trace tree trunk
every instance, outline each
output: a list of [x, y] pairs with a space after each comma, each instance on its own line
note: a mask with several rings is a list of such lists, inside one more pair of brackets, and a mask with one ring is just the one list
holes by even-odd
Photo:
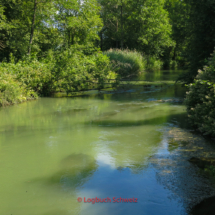
[[103, 34], [102, 30], [100, 33], [101, 42], [101, 46], [100, 47], [102, 52], [103, 48], [103, 39], [102, 32]]
[[72, 39], [71, 44], [74, 45], [74, 33], [72, 31]]
[[31, 48], [33, 40], [34, 33], [35, 23], [36, 16], [37, 2], [38, 1], [34, 0], [34, 10], [32, 22], [31, 31], [29, 45], [28, 53], [30, 56], [31, 50]]
[[[121, 49], [123, 49], [123, 21], [122, 12], [123, 8], [122, 7], [124, 6], [121, 5]], [[122, 0], [121, 3], [122, 5]]]
[[117, 19], [116, 25], [116, 29], [117, 35], [116, 33], [117, 36], [116, 43], [116, 47], [118, 50], [118, 21]]

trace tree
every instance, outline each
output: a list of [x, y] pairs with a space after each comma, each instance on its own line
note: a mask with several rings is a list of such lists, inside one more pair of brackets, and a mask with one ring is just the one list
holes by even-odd
[[[102, 42], [104, 37], [105, 38], [104, 43], [105, 41], [105, 49], [109, 49], [110, 47], [123, 48], [123, 23], [124, 19], [123, 12], [125, 6], [127, 2], [126, 0], [113, 0], [109, 1], [105, 0], [99, 0], [99, 2], [101, 6], [101, 11], [100, 13], [103, 20], [104, 26], [100, 33], [101, 39]], [[103, 47], [103, 45], [100, 46]]]
[[[7, 25], [5, 19], [4, 13], [4, 9], [0, 4], [0, 30], [4, 28], [7, 28]], [[6, 48], [5, 47], [5, 46], [3, 42], [4, 41], [0, 41], [0, 49]]]
[[171, 68], [171, 63], [174, 63], [179, 64], [180, 67], [185, 67], [186, 65], [186, 53], [185, 49], [187, 45], [188, 39], [188, 37], [186, 29], [187, 22], [189, 18], [189, 12], [190, 8], [188, 4], [187, 5], [184, 1], [178, 0], [166, 0], [165, 4], [165, 8], [168, 12], [169, 13], [170, 23], [172, 26], [172, 32], [171, 37], [174, 42], [175, 42], [175, 46], [166, 49], [165, 52], [163, 59], [165, 68]]
[[[41, 52], [40, 46], [41, 42], [47, 43], [46, 38], [46, 28], [53, 32], [53, 26], [51, 25], [53, 13], [57, 12], [56, 11], [53, 4], [54, 2], [50, 0], [45, 0], [41, 1], [37, 0], [33, 1], [27, 0], [2, 0], [1, 3], [4, 9], [4, 13], [5, 19], [10, 28], [6, 27], [0, 29], [0, 40], [5, 41], [6, 48], [0, 56], [2, 60], [5, 56], [8, 60], [10, 53], [13, 53], [15, 57], [19, 59], [27, 53], [31, 54], [32, 50], [34, 54]], [[55, 44], [49, 37], [49, 43]]]
[[[169, 22], [168, 13], [164, 8], [164, 0], [157, 0], [153, 1], [149, 0], [144, 0], [134, 1], [128, 0], [125, 2], [114, 0], [109, 1], [105, 0], [101, 0], [98, 2], [102, 5], [101, 17], [103, 18], [104, 24], [103, 38], [105, 49], [108, 49], [112, 47], [118, 47], [118, 41], [122, 40], [123, 36], [123, 46], [132, 49], [136, 49], [149, 55], [154, 55], [158, 56], [163, 54], [164, 48], [169, 47], [174, 45], [174, 44], [171, 38], [171, 26]], [[121, 16], [121, 11], [123, 7], [122, 16], [123, 21], [120, 22]]]
[[85, 44], [85, 43], [94, 41], [99, 39], [98, 33], [102, 26], [102, 21], [99, 15], [100, 8], [96, 0], [87, 0], [83, 1], [70, 0], [72, 1], [59, 0], [56, 5], [58, 13], [55, 16], [55, 20], [57, 27], [60, 31], [64, 38], [64, 46], [68, 46], [73, 45], [76, 43], [81, 44]]
[[182, 78], [183, 81], [189, 83], [193, 81], [197, 73], [198, 69], [202, 69], [205, 64], [207, 64], [207, 60], [211, 53], [212, 53], [215, 46], [215, 42], [214, 38], [215, 32], [215, 2], [212, 0], [202, 1], [204, 0], [184, 0], [184, 2], [187, 6], [188, 10], [187, 11], [188, 15], [186, 22], [186, 40], [187, 42], [185, 50], [187, 54], [186, 57], [189, 64], [189, 72], [185, 74]]
[[199, 0], [195, 1], [191, 0], [193, 1], [189, 1], [192, 9], [190, 16], [190, 21], [189, 26], [188, 26], [191, 32], [192, 36], [190, 39], [191, 40], [188, 49], [189, 49], [190, 57], [190, 62], [192, 70], [197, 74], [197, 70], [203, 68], [203, 66], [206, 62], [207, 59], [213, 51], [215, 44], [214, 36], [215, 34], [215, 19], [214, 21], [215, 13], [215, 2], [211, 0], [205, 1], [201, 1]]
[[[38, 26], [45, 22], [47, 24], [49, 24], [51, 17], [54, 13], [52, 12], [56, 12], [55, 8], [53, 6], [54, 1], [48, 0], [34, 0], [32, 7], [32, 18], [30, 34], [30, 38], [28, 50], [28, 54], [30, 55], [31, 51], [31, 47], [33, 42], [35, 29], [38, 23]], [[29, 2], [26, 2], [28, 7], [30, 6]], [[43, 24], [42, 27], [45, 27]]]

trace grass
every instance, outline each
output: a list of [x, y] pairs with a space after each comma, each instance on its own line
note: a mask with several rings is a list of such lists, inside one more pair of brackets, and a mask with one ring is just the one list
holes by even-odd
[[138, 52], [136, 51], [132, 51], [127, 49], [125, 50], [115, 49], [111, 49], [103, 53], [103, 54], [108, 56], [110, 58], [112, 65], [112, 70], [116, 72], [119, 76], [123, 78], [133, 76], [137, 76], [138, 74], [146, 69], [146, 61], [144, 57]]

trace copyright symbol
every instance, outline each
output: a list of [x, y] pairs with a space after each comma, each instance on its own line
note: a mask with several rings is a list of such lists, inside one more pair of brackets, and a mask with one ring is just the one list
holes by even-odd
[[78, 197], [77, 200], [78, 202], [82, 202], [82, 198], [80, 197]]

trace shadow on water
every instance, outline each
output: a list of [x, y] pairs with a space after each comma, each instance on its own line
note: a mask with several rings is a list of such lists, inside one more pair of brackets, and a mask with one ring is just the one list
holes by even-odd
[[56, 111], [53, 111], [49, 113], [43, 114], [38, 114], [33, 117], [42, 117], [55, 116], [59, 117], [71, 115], [72, 116], [76, 114], [77, 114], [88, 111], [88, 109], [86, 108], [73, 108], [69, 109], [60, 109]]
[[59, 167], [61, 169], [52, 175], [44, 178], [37, 178], [30, 181], [35, 182], [41, 182], [46, 184], [47, 185], [60, 185], [67, 188], [76, 188], [81, 186], [88, 181], [93, 174], [96, 170], [98, 166], [95, 159], [92, 157], [88, 155], [84, 154], [72, 154], [61, 160]]
[[198, 204], [194, 207], [191, 210], [189, 214], [192, 215], [214, 215], [215, 213], [215, 203], [214, 205], [215, 200], [215, 196], [208, 198], [203, 200], [202, 202]]
[[[124, 127], [137, 126], [154, 125], [158, 125], [172, 121], [174, 124], [174, 119], [176, 124], [180, 123], [182, 127], [186, 126], [186, 123], [184, 123], [184, 119], [186, 119], [186, 114], [184, 113], [177, 113], [179, 114], [174, 114], [161, 117], [151, 117], [150, 119], [140, 120], [114, 120], [106, 119], [108, 120], [100, 119], [94, 120], [86, 123], [88, 124], [97, 126], [101, 126], [120, 127]], [[181, 122], [177, 120], [181, 118]]]

